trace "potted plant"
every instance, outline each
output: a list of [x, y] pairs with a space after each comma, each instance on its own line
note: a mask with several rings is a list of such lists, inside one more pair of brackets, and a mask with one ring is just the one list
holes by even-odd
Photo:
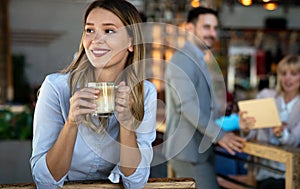
[[31, 153], [32, 126], [33, 116], [33, 109], [27, 106], [23, 106], [23, 111], [17, 112], [11, 110], [9, 106], [1, 108], [0, 112], [0, 168], [0, 184], [21, 183], [32, 182], [32, 179], [30, 169], [29, 160]]

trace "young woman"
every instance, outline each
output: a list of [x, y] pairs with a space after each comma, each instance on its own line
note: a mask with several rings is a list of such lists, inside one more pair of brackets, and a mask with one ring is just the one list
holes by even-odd
[[[34, 122], [33, 153], [30, 160], [33, 178], [38, 188], [53, 188], [62, 187], [65, 181], [80, 180], [93, 180], [108, 179], [113, 182], [120, 182], [121, 178], [125, 188], [142, 188], [148, 180], [153, 153], [151, 143], [155, 140], [156, 108], [156, 91], [154, 85], [144, 79], [144, 45], [139, 24], [141, 20], [138, 12], [133, 5], [124, 0], [96, 0], [88, 7], [84, 16], [84, 29], [79, 50], [75, 59], [67, 68], [59, 73], [51, 74], [47, 76], [41, 87], [35, 111]], [[99, 90], [92, 88], [87, 88], [87, 82], [114, 82], [118, 85], [115, 102], [115, 114], [107, 118], [98, 118], [91, 115], [95, 107], [92, 100], [98, 97]]]
[[[294, 55], [288, 55], [279, 62], [277, 69], [277, 85], [276, 90], [268, 89], [263, 90], [258, 94], [258, 98], [274, 97], [275, 99], [282, 123], [282, 127], [266, 128], [268, 129], [251, 130], [248, 136], [248, 138], [256, 137], [257, 140], [267, 142], [276, 145], [280, 145], [299, 146], [300, 142], [300, 116], [299, 118], [300, 110], [300, 56]], [[285, 188], [285, 178], [284, 174], [280, 174], [261, 168], [256, 176], [258, 185], [257, 188], [262, 189], [272, 188], [273, 189], [281, 189]], [[255, 120], [253, 117], [247, 117], [243, 114], [246, 112], [241, 112], [240, 115], [241, 116], [239, 124], [241, 129], [248, 132]], [[262, 163], [280, 170], [285, 171], [284, 164], [266, 160], [262, 160]]]

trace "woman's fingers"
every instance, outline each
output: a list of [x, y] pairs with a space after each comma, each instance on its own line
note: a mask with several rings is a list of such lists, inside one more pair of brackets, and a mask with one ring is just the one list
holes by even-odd
[[122, 110], [129, 109], [129, 111], [131, 107], [130, 105], [131, 99], [130, 101], [131, 96], [131, 92], [130, 87], [126, 86], [125, 87], [125, 82], [121, 82], [117, 90], [116, 97], [116, 109], [119, 106]]
[[282, 126], [280, 127], [275, 127], [272, 129], [275, 136], [278, 137], [282, 136], [282, 131], [283, 133], [284, 127]]
[[118, 87], [116, 95], [116, 104], [115, 108], [118, 113], [118, 121], [119, 121], [121, 125], [126, 126], [129, 130], [131, 126], [134, 118], [131, 111], [132, 103], [132, 101], [131, 90], [129, 86], [126, 86], [125, 82], [121, 82]]
[[251, 129], [252, 128], [254, 127], [255, 123], [256, 122], [254, 117], [247, 117], [246, 120], [246, 124], [247, 128]]
[[245, 131], [249, 131], [250, 129], [254, 127], [256, 121], [254, 117], [251, 117], [244, 115], [248, 112], [242, 111], [240, 112], [239, 113], [240, 119], [239, 121], [240, 129]]
[[93, 103], [93, 100], [98, 98], [98, 96], [99, 90], [94, 88], [83, 88], [83, 89], [76, 91], [72, 97], [70, 99], [70, 104], [69, 119], [71, 119], [71, 121], [79, 121], [81, 116], [85, 114], [91, 113], [95, 110], [96, 104]]

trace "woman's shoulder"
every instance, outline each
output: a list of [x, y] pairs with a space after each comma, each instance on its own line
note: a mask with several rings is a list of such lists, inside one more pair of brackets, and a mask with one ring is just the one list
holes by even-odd
[[258, 93], [257, 98], [262, 98], [275, 97], [276, 95], [276, 91], [273, 89], [269, 89], [267, 88], [262, 90]]
[[65, 89], [69, 87], [68, 82], [69, 74], [57, 73], [53, 73], [46, 76], [44, 81], [42, 85], [45, 87], [55, 89], [60, 91], [60, 89], [66, 90]]
[[156, 94], [157, 92], [156, 93], [156, 88], [154, 84], [151, 82], [147, 80], [144, 80], [144, 88], [145, 96], [148, 96], [152, 94]]
[[63, 82], [68, 81], [69, 73], [65, 74], [61, 73], [53, 73], [48, 75], [47, 75], [45, 79], [45, 81], [53, 83], [59, 83]]
[[151, 82], [147, 80], [144, 80], [144, 89], [148, 91], [148, 90], [151, 91], [156, 91], [156, 89], [155, 85]]

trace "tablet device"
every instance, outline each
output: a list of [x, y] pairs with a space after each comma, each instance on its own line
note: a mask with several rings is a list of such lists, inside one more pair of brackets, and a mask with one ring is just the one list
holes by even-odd
[[243, 115], [248, 116], [254, 117], [256, 121], [254, 126], [253, 129], [276, 127], [277, 127], [282, 125], [278, 111], [276, 105], [274, 98], [265, 98], [261, 99], [245, 100], [238, 102], [238, 106], [240, 110], [240, 111], [244, 111], [248, 112]]

